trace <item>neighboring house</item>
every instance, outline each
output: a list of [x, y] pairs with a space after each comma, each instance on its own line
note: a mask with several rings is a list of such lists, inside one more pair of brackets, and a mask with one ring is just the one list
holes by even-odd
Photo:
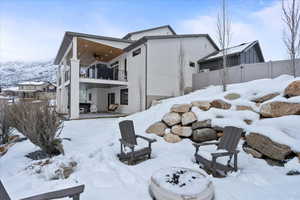
[[70, 119], [78, 119], [80, 112], [106, 112], [112, 103], [119, 105], [115, 112], [124, 113], [134, 113], [148, 108], [153, 100], [171, 97], [181, 95], [184, 90], [192, 87], [192, 74], [198, 72], [197, 63], [198, 59], [206, 56], [218, 50], [218, 48], [208, 34], [193, 34], [177, 35], [170, 26], [162, 26], [150, 29], [129, 33], [122, 39], [71, 32], [66, 32], [58, 52], [54, 63], [59, 66], [57, 77], [57, 112], [69, 114]]
[[[238, 65], [243, 64], [257, 63], [264, 62], [264, 58], [258, 41], [254, 41], [254, 42], [245, 43], [226, 49], [227, 53], [227, 66], [230, 67]], [[223, 52], [224, 51], [220, 50], [214, 52], [206, 57], [202, 58], [198, 61], [199, 68], [199, 72], [205, 71], [209, 71], [218, 70], [222, 68], [223, 68]]]
[[17, 98], [21, 100], [48, 100], [55, 99], [56, 97], [56, 87], [54, 84], [47, 82], [37, 82], [31, 81], [29, 82], [23, 82], [16, 84], [19, 86], [3, 89], [2, 91], [4, 95], [13, 97]]

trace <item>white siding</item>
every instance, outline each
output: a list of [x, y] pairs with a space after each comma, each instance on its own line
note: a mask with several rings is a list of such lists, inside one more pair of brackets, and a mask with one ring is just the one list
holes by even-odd
[[169, 28], [165, 27], [164, 28], [153, 30], [142, 32], [140, 33], [132, 34], [130, 38], [128, 39], [133, 40], [137, 40], [145, 36], [150, 36], [167, 35], [174, 35], [172, 31]]

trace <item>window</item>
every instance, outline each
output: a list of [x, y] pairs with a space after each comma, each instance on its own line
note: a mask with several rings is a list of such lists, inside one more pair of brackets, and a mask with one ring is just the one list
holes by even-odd
[[193, 62], [189, 62], [189, 66], [194, 68], [195, 67], [195, 63]]
[[92, 95], [93, 94], [89, 93], [89, 101], [92, 101]]
[[128, 105], [128, 89], [121, 89], [120, 92], [120, 104], [123, 105]]
[[137, 49], [132, 52], [132, 55], [133, 57], [140, 54], [141, 52], [141, 48]]
[[124, 64], [124, 77], [126, 81], [127, 79], [127, 59], [125, 59]]

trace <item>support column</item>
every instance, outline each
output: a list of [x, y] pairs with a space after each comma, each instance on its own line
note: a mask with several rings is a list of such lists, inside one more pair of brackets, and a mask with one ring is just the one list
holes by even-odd
[[79, 117], [79, 78], [80, 62], [77, 58], [77, 37], [73, 37], [73, 43], [72, 47], [73, 52], [73, 56], [71, 60], [70, 77], [70, 119], [78, 119]]
[[60, 73], [61, 77], [61, 85], [62, 83], [61, 92], [61, 103], [60, 101], [61, 107], [61, 111], [62, 113], [66, 113], [67, 111], [67, 106], [65, 97], [66, 93], [66, 90], [64, 85], [65, 83], [65, 69], [67, 66], [66, 59], [63, 60], [63, 65], [62, 65]]
[[56, 85], [57, 85], [56, 92], [56, 112], [60, 113], [61, 111], [61, 90], [59, 89], [60, 85], [59, 85], [60, 69], [60, 65], [57, 72], [57, 76]]

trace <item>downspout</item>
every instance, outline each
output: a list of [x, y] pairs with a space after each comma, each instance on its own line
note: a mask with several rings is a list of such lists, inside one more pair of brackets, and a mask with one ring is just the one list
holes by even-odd
[[147, 47], [147, 42], [144, 43], [145, 49], [145, 111], [147, 108], [147, 52], [148, 54]]

